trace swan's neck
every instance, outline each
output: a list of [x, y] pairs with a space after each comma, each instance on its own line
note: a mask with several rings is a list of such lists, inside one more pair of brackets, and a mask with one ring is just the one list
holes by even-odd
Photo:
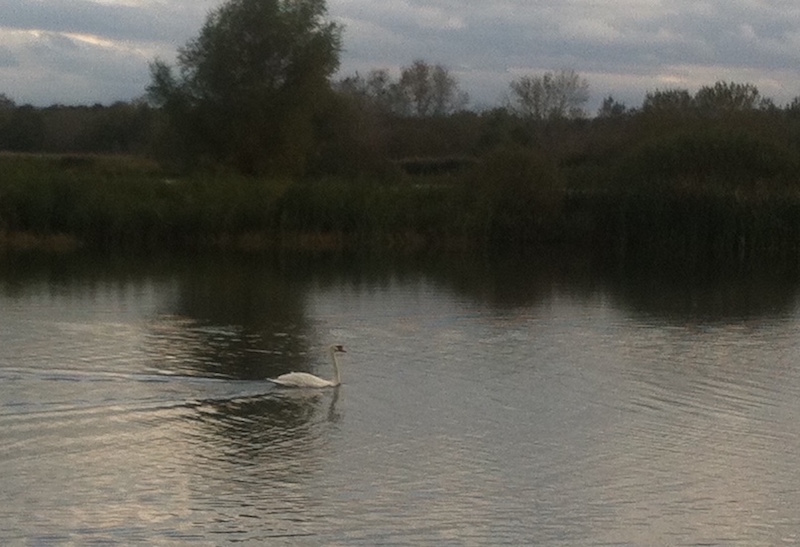
[[336, 352], [332, 347], [330, 350], [331, 358], [334, 370], [334, 378], [333, 383], [337, 386], [341, 384], [340, 374], [337, 357]]

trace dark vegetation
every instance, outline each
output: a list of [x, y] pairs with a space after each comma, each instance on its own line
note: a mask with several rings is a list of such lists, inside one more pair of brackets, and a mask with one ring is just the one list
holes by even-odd
[[160, 61], [153, 62], [148, 100], [106, 106], [37, 108], [0, 99], [0, 202], [0, 244], [82, 246], [110, 250], [300, 247], [411, 250], [471, 249], [486, 252], [568, 250], [594, 253], [616, 262], [633, 258], [659, 268], [698, 269], [709, 263], [740, 269], [770, 259], [797, 264], [800, 246], [800, 99], [779, 107], [748, 84], [718, 82], [692, 93], [682, 88], [649, 92], [641, 106], [633, 109], [608, 97], [594, 118], [582, 110], [588, 98], [588, 83], [571, 70], [527, 76], [512, 83], [509, 104], [481, 112], [467, 110], [468, 99], [446, 67], [415, 60], [396, 77], [381, 69], [331, 82], [341, 46], [341, 28], [326, 21], [324, 1], [231, 0], [211, 15], [197, 38], [180, 51], [177, 70]]

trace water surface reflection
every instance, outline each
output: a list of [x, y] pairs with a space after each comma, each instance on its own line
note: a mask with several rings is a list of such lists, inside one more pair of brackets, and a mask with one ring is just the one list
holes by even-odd
[[[0, 454], [0, 539], [8, 543], [281, 544], [453, 544], [771, 544], [796, 541], [800, 525], [793, 509], [800, 501], [794, 454], [800, 449], [797, 280], [772, 268], [760, 274], [680, 279], [600, 265], [578, 257], [539, 257], [518, 262], [445, 257], [404, 261], [346, 256], [289, 256], [169, 258], [132, 261], [92, 257], [6, 258], [0, 269]], [[294, 369], [330, 375], [323, 349], [334, 341], [348, 346], [341, 389], [318, 392], [278, 390], [265, 379]]]

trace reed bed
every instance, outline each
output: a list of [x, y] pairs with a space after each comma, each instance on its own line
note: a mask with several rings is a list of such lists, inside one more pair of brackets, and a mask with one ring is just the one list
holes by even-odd
[[255, 251], [274, 248], [328, 251], [350, 248], [400, 252], [449, 250], [539, 254], [544, 247], [579, 249], [618, 261], [633, 259], [659, 267], [698, 268], [712, 261], [736, 266], [770, 259], [797, 263], [800, 252], [800, 201], [793, 155], [768, 143], [714, 136], [666, 136], [664, 141], [645, 142], [625, 155], [580, 167], [579, 175], [539, 152], [511, 147], [487, 155], [468, 170], [455, 175], [398, 177], [390, 180], [327, 178], [297, 181], [250, 178], [225, 172], [175, 177], [138, 158], [0, 155], [0, 248], [64, 250], [83, 248], [111, 251], [216, 248]]

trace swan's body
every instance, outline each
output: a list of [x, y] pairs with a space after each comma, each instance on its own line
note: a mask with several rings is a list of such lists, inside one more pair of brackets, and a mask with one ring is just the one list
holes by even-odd
[[332, 345], [329, 350], [334, 370], [334, 380], [326, 380], [309, 373], [301, 372], [291, 372], [269, 380], [282, 387], [307, 388], [320, 388], [335, 387], [341, 385], [340, 374], [336, 354], [346, 352], [342, 345]]

